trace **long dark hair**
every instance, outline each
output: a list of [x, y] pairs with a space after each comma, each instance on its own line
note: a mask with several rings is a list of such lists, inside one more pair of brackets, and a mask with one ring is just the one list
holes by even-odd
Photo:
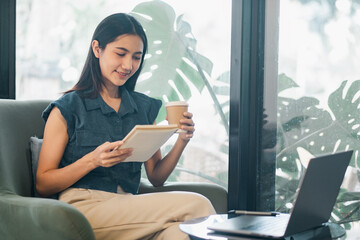
[[[143, 40], [143, 52], [141, 62], [139, 68], [126, 82], [123, 86], [129, 91], [134, 91], [136, 83], [142, 68], [145, 54], [147, 51], [148, 44], [146, 35], [140, 23], [133, 17], [124, 13], [117, 13], [109, 16], [100, 22], [94, 32], [91, 42], [98, 40], [100, 49], [105, 49], [107, 44], [113, 42], [118, 36], [126, 34], [138, 35]], [[90, 46], [83, 70], [80, 76], [79, 80], [73, 88], [65, 92], [65, 93], [78, 90], [78, 91], [82, 91], [83, 95], [87, 97], [95, 97], [99, 94], [103, 84], [101, 71], [98, 58], [96, 58], [93, 52], [91, 43]]]

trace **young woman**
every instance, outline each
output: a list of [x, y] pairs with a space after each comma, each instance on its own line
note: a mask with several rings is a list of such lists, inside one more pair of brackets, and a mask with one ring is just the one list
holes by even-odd
[[[95, 30], [84, 68], [77, 84], [60, 98], [49, 105], [42, 114], [46, 122], [43, 143], [40, 155], [37, 176], [37, 192], [44, 196], [59, 193], [59, 199], [73, 205], [83, 213], [89, 221], [97, 239], [188, 239], [187, 235], [181, 232], [177, 225], [188, 219], [205, 216], [215, 213], [210, 201], [199, 194], [182, 192], [160, 193], [137, 195], [140, 179], [142, 163], [136, 162], [121, 162], [131, 155], [132, 149], [113, 150], [136, 124], [155, 124], [155, 120], [162, 102], [134, 91], [137, 79], [140, 73], [147, 48], [147, 38], [141, 25], [130, 15], [119, 13], [105, 18]], [[175, 167], [179, 158], [194, 132], [194, 124], [191, 113], [184, 112], [186, 119], [181, 122], [184, 133], [180, 133], [172, 149], [164, 158], [159, 150], [144, 164], [149, 181], [155, 186], [162, 186]]]

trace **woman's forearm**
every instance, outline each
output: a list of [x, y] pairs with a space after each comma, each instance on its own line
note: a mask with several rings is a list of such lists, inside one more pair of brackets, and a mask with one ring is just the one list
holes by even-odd
[[96, 167], [94, 165], [87, 154], [84, 157], [69, 165], [63, 168], [50, 169], [44, 172], [37, 174], [36, 187], [38, 193], [42, 196], [48, 196], [62, 191], [66, 189], [75, 183], [84, 176]]
[[177, 164], [189, 140], [184, 140], [180, 138], [178, 138], [178, 139], [173, 147], [169, 153], [162, 159], [156, 162], [156, 164], [153, 169], [153, 170], [150, 175], [148, 174], [149, 181], [155, 186], [162, 186], [167, 179], [173, 171]]
[[[106, 142], [99, 146], [93, 151], [83, 156], [82, 158], [67, 166], [62, 168], [58, 168], [58, 164], [54, 164], [60, 160], [50, 160], [45, 156], [53, 156], [45, 148], [43, 157], [41, 154], [39, 162], [42, 161], [42, 166], [39, 165], [37, 176], [37, 182], [36, 187], [39, 194], [45, 196], [60, 192], [71, 186], [95, 168], [100, 167], [111, 167], [123, 161], [132, 154], [132, 149], [120, 149], [112, 151], [116, 146], [122, 145], [122, 141], [111, 142]], [[45, 164], [47, 159], [51, 164]]]

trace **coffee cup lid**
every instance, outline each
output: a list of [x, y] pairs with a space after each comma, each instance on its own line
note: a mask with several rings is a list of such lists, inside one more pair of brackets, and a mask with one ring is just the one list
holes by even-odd
[[188, 103], [185, 101], [170, 101], [172, 102], [167, 102], [165, 105], [166, 107], [171, 106], [188, 106]]

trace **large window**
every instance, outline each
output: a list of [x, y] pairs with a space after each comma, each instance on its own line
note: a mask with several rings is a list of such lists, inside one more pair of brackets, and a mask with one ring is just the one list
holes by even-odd
[[360, 13], [358, 1], [344, 0], [307, 1], [297, 0], [280, 0], [279, 5], [279, 20], [278, 83], [277, 112], [278, 116], [276, 154], [276, 209], [285, 212], [291, 210], [299, 180], [307, 166], [309, 157], [353, 149], [354, 154], [347, 172], [338, 200], [331, 217], [331, 221], [347, 222], [360, 218], [360, 214], [358, 210], [360, 206], [360, 160], [359, 156], [360, 142], [360, 113], [359, 108], [360, 98], [360, 70], [358, 60], [360, 56]]
[[[82, 69], [89, 46], [92, 34], [97, 24], [107, 15], [117, 12], [126, 12], [132, 14], [143, 24], [149, 38], [149, 50], [143, 72], [138, 82], [137, 90], [164, 101], [175, 100], [188, 100], [196, 125], [196, 133], [184, 153], [176, 170], [168, 180], [173, 181], [204, 181], [216, 183], [227, 188], [228, 174], [228, 123], [229, 101], [230, 40], [231, 22], [231, 1], [216, 0], [189, 1], [169, 0], [165, 1], [83, 0], [63, 0], [59, 1], [37, 0], [17, 0], [16, 9], [16, 99], [55, 99], [75, 84]], [[165, 112], [163, 107], [157, 120], [158, 124], [164, 124]], [[168, 146], [164, 146], [163, 151], [167, 152]]]
[[360, 140], [359, 135], [360, 71], [356, 61], [359, 57], [359, 17], [358, 2], [343, 0], [329, 1], [275, 0], [233, 1], [233, 11], [238, 14], [233, 15], [231, 78], [230, 133], [229, 204], [230, 208], [253, 210], [276, 210], [287, 213], [292, 209], [300, 179], [305, 171], [309, 157], [353, 149], [354, 154], [330, 220], [345, 224], [346, 229], [351, 227], [350, 222], [360, 218], [358, 210], [360, 206], [359, 159]]

